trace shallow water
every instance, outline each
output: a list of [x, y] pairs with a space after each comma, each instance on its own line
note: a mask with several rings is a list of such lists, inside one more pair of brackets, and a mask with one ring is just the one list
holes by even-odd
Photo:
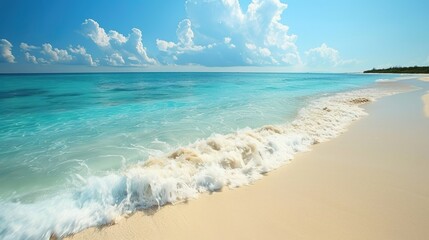
[[[304, 150], [315, 141], [322, 141], [335, 136], [349, 122], [363, 114], [359, 108], [348, 107], [345, 95], [330, 98], [334, 93], [359, 89], [370, 86], [378, 79], [393, 77], [374, 75], [350, 74], [288, 74], [266, 73], [108, 73], [100, 74], [1, 75], [0, 97], [0, 222], [8, 222], [0, 228], [0, 236], [11, 239], [46, 238], [53, 232], [59, 234], [70, 233], [85, 227], [106, 223], [125, 213], [141, 208], [191, 197], [200, 191], [215, 190], [225, 185], [239, 186], [260, 178], [260, 173], [274, 169], [293, 156], [294, 152]], [[333, 111], [325, 112], [320, 110], [320, 101], [327, 106], [334, 105]], [[359, 91], [348, 97], [365, 96], [365, 92]], [[369, 91], [369, 97], [379, 97], [378, 93]], [[54, 220], [40, 222], [44, 215]], [[327, 125], [322, 130], [316, 126], [322, 123]], [[276, 125], [272, 127], [258, 129], [265, 125]], [[341, 124], [332, 124], [333, 119]]]

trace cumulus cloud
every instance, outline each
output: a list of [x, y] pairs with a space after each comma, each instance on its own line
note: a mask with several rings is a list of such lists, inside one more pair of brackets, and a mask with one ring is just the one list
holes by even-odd
[[271, 55], [271, 51], [268, 48], [264, 47], [259, 47], [254, 44], [250, 43], [245, 43], [246, 48], [254, 53], [254, 54], [258, 54], [262, 56], [267, 57]]
[[[39, 61], [36, 56], [30, 53], [31, 52], [34, 50], [39, 49], [39, 47], [27, 44], [27, 43], [22, 42], [20, 45], [20, 48], [23, 53], [24, 51], [24, 58], [26, 61], [27, 62], [35, 64], [37, 64], [39, 63]], [[45, 60], [39, 59], [41, 60], [40, 62], [44, 61]]]
[[192, 25], [190, 20], [189, 19], [185, 19], [179, 23], [176, 33], [179, 41], [177, 45], [178, 45], [179, 52], [180, 51], [200, 51], [204, 49], [205, 47], [197, 45], [195, 45], [193, 40], [194, 38], [194, 33], [191, 27]]
[[[172, 56], [178, 57], [178, 63], [198, 63], [210, 66], [253, 65], [301, 65], [301, 60], [296, 43], [297, 36], [289, 33], [289, 27], [282, 23], [282, 15], [287, 6], [279, 0], [253, 0], [243, 11], [238, 0], [222, 0], [218, 1], [202, 0], [187, 0], [185, 5], [188, 18], [180, 22], [177, 30], [178, 42], [157, 39], [158, 50], [168, 53]], [[182, 51], [179, 50], [182, 45]], [[195, 46], [199, 46], [196, 50]]]
[[82, 65], [97, 66], [97, 61], [93, 59], [92, 55], [88, 53], [85, 48], [79, 45], [76, 47], [71, 46], [67, 49], [63, 49], [55, 48], [49, 43], [42, 44], [42, 46], [34, 46], [24, 42], [20, 44], [20, 49], [24, 54], [24, 58], [28, 63], [37, 64], [57, 64], [55, 63], [67, 64]]
[[111, 41], [121, 45], [122, 44], [126, 43], [128, 40], [129, 39], [120, 33], [116, 31], [112, 30], [109, 31], [109, 36], [108, 36], [110, 40], [109, 39], [109, 43]]
[[259, 48], [259, 54], [264, 57], [269, 57], [271, 55], [271, 51], [267, 48]]
[[224, 43], [230, 48], [234, 48], [236, 47], [235, 44], [232, 43], [232, 39], [229, 37], [225, 37], [224, 39]]
[[26, 43], [22, 42], [20, 45], [20, 49], [23, 51], [31, 51], [37, 49], [38, 49], [38, 47], [31, 45], [30, 45]]
[[315, 48], [309, 49], [309, 50], [305, 52], [306, 58], [306, 62], [307, 66], [314, 67], [335, 67], [342, 66], [355, 63], [357, 61], [353, 60], [345, 60], [340, 57], [340, 55], [339, 51], [335, 49], [330, 47], [325, 43], [324, 43], [320, 46]]
[[157, 39], [156, 42], [157, 46], [160, 51], [166, 52], [170, 49], [174, 48], [176, 45], [176, 43], [172, 42], [168, 42], [163, 40]]
[[175, 57], [177, 58], [177, 55], [182, 54], [186, 52], [192, 52], [201, 51], [209, 46], [202, 46], [194, 44], [194, 33], [192, 29], [192, 22], [188, 19], [183, 19], [178, 25], [176, 32], [177, 37], [178, 41], [177, 43], [158, 39], [156, 40], [157, 46], [160, 51], [171, 53]]
[[[141, 30], [137, 29], [138, 28], [133, 28], [129, 38], [129, 44], [130, 42], [132, 48], [137, 51], [139, 57], [143, 59], [144, 63], [152, 64], [156, 64], [156, 60], [152, 58], [150, 58], [147, 54], [146, 49], [143, 45], [142, 34]], [[135, 56], [129, 56], [128, 59], [134, 59], [138, 60], [139, 58]]]
[[105, 63], [109, 65], [119, 66], [120, 65], [152, 65], [158, 63], [155, 59], [148, 56], [147, 51], [143, 44], [143, 39], [141, 30], [136, 28], [132, 29], [130, 34], [126, 36], [114, 30], [111, 30], [107, 33], [105, 29], [100, 26], [94, 19], [86, 19], [82, 24], [84, 34], [88, 37], [106, 54]]
[[109, 65], [116, 66], [120, 66], [125, 64], [125, 62], [122, 56], [121, 55], [117, 53], [113, 53], [112, 55], [106, 58], [106, 59], [109, 64]]
[[180, 44], [186, 47], [187, 46], [192, 46], [193, 44], [194, 33], [193, 32], [191, 28], [191, 22], [189, 19], [185, 19], [179, 23], [176, 33], [178, 37], [179, 41]]
[[125, 43], [128, 41], [128, 37], [126, 37], [122, 34], [114, 30], [110, 30], [109, 33], [106, 33], [105, 29], [101, 27], [100, 27], [99, 23], [92, 19], [87, 19], [82, 23], [84, 34], [87, 36], [97, 45], [100, 47], [110, 47], [112, 43], [115, 43], [120, 45]]
[[336, 49], [328, 47], [326, 43], [323, 43], [320, 47], [312, 48], [305, 52], [306, 55], [308, 59], [308, 63], [315, 65], [327, 64], [336, 66], [336, 65], [340, 64], [340, 60], [339, 53]]
[[0, 62], [15, 63], [15, 58], [13, 54], [12, 53], [12, 49], [13, 45], [7, 40], [5, 39], [1, 39], [0, 42]]
[[75, 54], [76, 57], [75, 58], [77, 62], [77, 63], [81, 63], [85, 65], [93, 66], [97, 66], [97, 65], [96, 61], [94, 61], [91, 54], [87, 53], [86, 49], [83, 47], [79, 45], [78, 46], [74, 48], [71, 46], [69, 47], [69, 51], [74, 54]]
[[42, 48], [41, 53], [46, 56], [47, 61], [52, 62], [69, 62], [74, 58], [66, 51], [68, 50], [63, 49], [53, 48], [51, 44], [47, 43], [46, 43], [42, 45]]
[[26, 61], [34, 64], [38, 64], [37, 58], [33, 55], [32, 55], [28, 52], [24, 52], [24, 56]]
[[100, 26], [97, 22], [92, 19], [86, 19], [82, 24], [84, 27], [84, 31], [85, 35], [89, 37], [94, 43], [101, 47], [106, 47], [110, 46], [110, 38], [106, 33], [104, 29], [100, 27]]
[[245, 43], [245, 45], [249, 50], [253, 50], [257, 49], [256, 45], [251, 43]]

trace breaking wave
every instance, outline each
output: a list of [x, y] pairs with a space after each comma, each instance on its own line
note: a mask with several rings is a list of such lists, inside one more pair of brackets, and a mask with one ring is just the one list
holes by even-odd
[[163, 205], [197, 197], [199, 193], [218, 190], [225, 186], [236, 187], [249, 184], [261, 178], [263, 174], [277, 168], [291, 160], [296, 153], [309, 150], [310, 146], [334, 138], [346, 130], [351, 123], [367, 114], [359, 105], [393, 93], [392, 91], [370, 88], [323, 97], [312, 102], [300, 111], [293, 122], [280, 125], [269, 125], [254, 129], [242, 129], [227, 135], [214, 134], [209, 138], [200, 140], [160, 156], [154, 156], [141, 163], [116, 173], [101, 177], [94, 176], [83, 180], [85, 186], [70, 190], [49, 199], [29, 204], [9, 202], [0, 204], [0, 238], [5, 239], [48, 239], [53, 236], [62, 237], [79, 231], [89, 227], [112, 223], [137, 210]]

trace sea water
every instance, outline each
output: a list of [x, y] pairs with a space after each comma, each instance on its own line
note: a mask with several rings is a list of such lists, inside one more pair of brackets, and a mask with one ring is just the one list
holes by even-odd
[[0, 75], [0, 239], [49, 239], [50, 235], [62, 236], [93, 226], [109, 223], [139, 209], [195, 197], [201, 192], [217, 190], [225, 186], [235, 187], [250, 183], [260, 178], [262, 174], [278, 167], [291, 159], [296, 152], [305, 151], [313, 144], [333, 138], [340, 133], [353, 121], [365, 114], [356, 100], [371, 100], [390, 93], [373, 87], [377, 79], [389, 78], [393, 76], [353, 74], [243, 73], [99, 73], [95, 74], [64, 74]]

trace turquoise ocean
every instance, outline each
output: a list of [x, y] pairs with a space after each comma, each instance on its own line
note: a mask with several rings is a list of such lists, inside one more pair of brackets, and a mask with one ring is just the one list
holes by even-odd
[[352, 99], [374, 99], [391, 93], [376, 87], [382, 80], [393, 76], [352, 74], [268, 73], [99, 73], [95, 74], [58, 74], [0, 75], [0, 239], [49, 239], [50, 235], [64, 236], [89, 227], [110, 223], [122, 216], [142, 209], [196, 197], [202, 192], [219, 190], [223, 187], [236, 187], [252, 183], [265, 173], [287, 163], [296, 152], [305, 151], [313, 144], [331, 139], [344, 131], [348, 124], [366, 114]]

